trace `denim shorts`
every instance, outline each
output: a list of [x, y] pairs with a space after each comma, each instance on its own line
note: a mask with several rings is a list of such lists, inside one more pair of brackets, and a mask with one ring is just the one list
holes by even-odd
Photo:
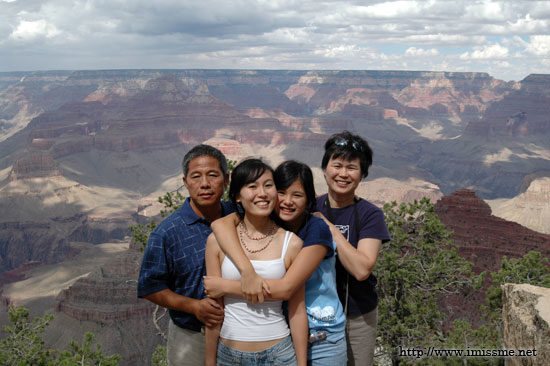
[[262, 366], [266, 365], [281, 366], [297, 366], [297, 361], [291, 337], [289, 336], [280, 342], [264, 350], [255, 352], [244, 352], [226, 346], [220, 342], [218, 343], [217, 358], [217, 366], [233, 366], [237, 365], [248, 366]]

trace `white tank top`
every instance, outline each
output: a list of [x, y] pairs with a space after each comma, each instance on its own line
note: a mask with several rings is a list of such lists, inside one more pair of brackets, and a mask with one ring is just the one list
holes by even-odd
[[[225, 312], [224, 319], [220, 335], [224, 339], [243, 341], [265, 341], [283, 338], [289, 335], [290, 331], [282, 310], [282, 300], [267, 300], [262, 303], [253, 304], [248, 302], [241, 297], [237, 297], [226, 295], [224, 296]], [[286, 231], [285, 238], [280, 258], [271, 260], [250, 260], [257, 274], [266, 279], [279, 279], [283, 277], [286, 272], [284, 258], [293, 233]], [[221, 267], [222, 277], [227, 279], [236, 280], [242, 279], [240, 273], [230, 258], [226, 256], [223, 261]]]

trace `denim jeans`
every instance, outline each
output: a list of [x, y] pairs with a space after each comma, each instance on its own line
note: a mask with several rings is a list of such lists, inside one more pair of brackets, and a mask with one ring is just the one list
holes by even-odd
[[347, 347], [345, 334], [337, 341], [332, 341], [328, 339], [317, 341], [309, 345], [308, 350], [308, 365], [313, 366], [327, 366], [346, 365], [347, 359]]
[[297, 365], [297, 361], [292, 341], [290, 335], [282, 341], [264, 350], [255, 352], [244, 352], [226, 346], [220, 342], [218, 343], [217, 358], [217, 366], [234, 366], [238, 365], [245, 366], [288, 366], [293, 366]]

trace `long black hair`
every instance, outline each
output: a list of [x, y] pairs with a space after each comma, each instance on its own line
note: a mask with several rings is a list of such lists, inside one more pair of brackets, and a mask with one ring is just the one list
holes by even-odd
[[306, 164], [293, 160], [289, 160], [280, 164], [276, 169], [274, 175], [274, 179], [277, 190], [285, 190], [298, 179], [299, 179], [305, 191], [307, 203], [306, 212], [309, 215], [316, 210], [316, 194], [315, 192], [313, 175], [311, 169]]
[[[236, 201], [241, 190], [244, 186], [255, 181], [267, 171], [271, 172], [274, 176], [274, 170], [266, 163], [260, 159], [256, 158], [247, 158], [239, 163], [233, 170], [231, 177], [229, 188], [229, 197], [236, 211], [241, 218], [241, 220], [244, 216], [244, 211], [242, 205]], [[276, 214], [272, 212], [269, 217], [277, 223], [281, 222], [277, 218]]]

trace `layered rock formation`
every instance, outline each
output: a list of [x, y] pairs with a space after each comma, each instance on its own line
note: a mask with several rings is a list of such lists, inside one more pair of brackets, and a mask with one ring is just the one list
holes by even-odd
[[465, 134], [477, 138], [481, 137], [486, 139], [493, 138], [497, 136], [527, 136], [546, 135], [550, 134], [550, 121], [548, 117], [550, 114], [550, 94], [547, 87], [550, 82], [550, 75], [530, 75], [521, 82], [520, 87], [502, 98], [503, 99], [492, 104], [484, 115], [483, 119], [468, 126], [465, 130]]
[[546, 234], [550, 234], [550, 178], [544, 177], [542, 178], [536, 178], [528, 183], [528, 188], [523, 192], [517, 196], [511, 199], [500, 199], [488, 201], [494, 215], [500, 217], [509, 221], [513, 221], [531, 229]]
[[89, 275], [76, 281], [72, 286], [61, 292], [57, 298], [56, 312], [61, 312], [73, 318], [84, 321], [91, 321], [102, 324], [110, 324], [125, 321], [132, 318], [149, 317], [155, 308], [148, 301], [144, 301], [137, 298], [136, 286], [142, 254], [138, 251], [130, 250], [114, 257], [109, 263], [102, 266]]
[[[131, 201], [132, 196], [123, 191], [101, 188], [92, 189], [61, 176], [50, 176], [12, 180], [0, 189], [0, 200], [3, 211], [0, 222], [0, 271], [13, 269], [25, 264], [34, 262], [43, 263], [54, 263], [64, 260], [69, 254], [68, 247], [70, 241], [79, 241], [98, 244], [112, 240], [122, 240], [128, 233], [128, 226], [135, 221], [130, 214], [124, 214], [124, 211], [130, 211], [134, 206]], [[109, 207], [113, 196], [129, 200], [127, 204], [120, 202]]]
[[24, 264], [28, 264], [33, 262], [44, 263], [55, 263], [61, 261], [67, 257], [69, 248], [67, 239], [59, 236], [54, 224], [49, 222], [35, 223], [37, 222], [4, 222], [0, 224], [0, 269], [5, 270], [14, 269]]
[[[444, 197], [435, 204], [435, 211], [448, 230], [453, 232], [454, 245], [458, 248], [459, 254], [474, 263], [473, 269], [477, 274], [485, 270], [489, 273], [497, 271], [500, 267], [502, 257], [515, 258], [520, 258], [532, 250], [540, 252], [546, 257], [550, 257], [550, 235], [539, 233], [522, 226], [514, 222], [507, 221], [491, 214], [491, 208], [471, 190], [463, 189]], [[466, 317], [475, 323], [479, 322], [479, 306], [485, 301], [485, 290], [491, 283], [490, 276], [487, 276], [482, 291], [471, 295], [466, 303], [457, 297], [449, 297], [446, 302], [454, 316]]]
[[55, 307], [55, 318], [48, 328], [46, 336], [48, 346], [59, 348], [65, 347], [71, 339], [81, 339], [83, 329], [93, 331], [105, 354], [119, 353], [122, 357], [121, 365], [150, 365], [151, 356], [158, 344], [162, 344], [163, 340], [159, 333], [159, 329], [166, 335], [168, 314], [159, 319], [157, 329], [152, 319], [164, 313], [162, 309], [158, 309], [149, 301], [137, 298], [137, 280], [142, 253], [131, 249], [114, 256], [110, 261], [87, 276], [80, 279], [58, 295]]
[[[41, 204], [40, 199], [50, 199], [43, 194], [34, 201], [34, 206], [44, 210], [36, 227], [70, 221], [77, 215], [110, 222], [102, 234], [86, 228], [86, 223], [58, 229], [65, 239], [96, 242], [122, 236], [125, 221], [111, 217], [132, 217], [137, 207], [127, 207], [128, 200], [138, 201], [159, 189], [165, 181], [178, 173], [179, 160], [189, 145], [221, 139], [234, 156], [241, 157], [276, 148], [282, 159], [299, 159], [313, 166], [319, 166], [323, 143], [329, 134], [348, 129], [366, 136], [375, 151], [375, 162], [369, 179], [386, 178], [411, 184], [399, 188], [400, 194], [381, 192], [384, 197], [410, 199], [420, 194], [432, 194], [430, 190], [418, 189], [413, 182], [425, 182], [437, 192], [449, 193], [456, 187], [472, 186], [485, 197], [513, 196], [519, 192], [526, 177], [534, 173], [544, 176], [550, 158], [543, 153], [547, 148], [539, 137], [544, 131], [548, 76], [532, 75], [520, 83], [505, 83], [482, 73], [462, 73], [377, 71], [133, 70], [67, 72], [0, 73], [0, 115], [10, 132], [5, 131], [0, 147], [0, 203], [13, 208], [0, 215], [0, 222], [17, 222], [23, 211], [12, 204], [15, 200], [29, 201], [24, 192], [14, 193], [11, 187], [42, 178], [53, 182], [62, 177], [108, 198], [93, 205], [76, 200], [73, 205], [59, 204], [53, 216], [51, 206]], [[490, 124], [492, 130], [504, 131], [506, 124], [521, 141], [480, 141], [481, 133], [461, 135], [468, 122]], [[40, 189], [63, 202], [64, 190], [48, 191], [50, 185], [46, 183]], [[36, 115], [25, 128], [15, 126], [15, 118]], [[0, 244], [6, 257], [16, 242], [3, 240]], [[115, 214], [104, 216], [105, 207], [124, 206]], [[540, 126], [528, 133], [517, 133], [525, 124]], [[386, 198], [374, 197], [380, 204]], [[29, 228], [32, 220], [23, 220]], [[60, 213], [62, 206], [70, 212]]]
[[[532, 75], [520, 83], [499, 81], [484, 73], [459, 73], [380, 71], [126, 70], [125, 70], [103, 71], [0, 73], [0, 272], [27, 264], [58, 262], [69, 256], [71, 241], [96, 243], [124, 237], [128, 225], [155, 200], [158, 196], [181, 187], [181, 158], [191, 145], [206, 142], [219, 146], [230, 158], [237, 159], [252, 155], [264, 156], [275, 165], [286, 159], [297, 159], [313, 166], [319, 194], [325, 189], [320, 168], [324, 142], [330, 134], [347, 129], [365, 136], [374, 150], [374, 162], [367, 183], [362, 183], [359, 193], [380, 205], [389, 200], [410, 200], [426, 194], [435, 199], [460, 187], [472, 187], [483, 198], [510, 198], [520, 193], [529, 177], [550, 177], [547, 131], [548, 76]], [[477, 270], [493, 268], [500, 255], [519, 256], [529, 249], [543, 250], [548, 240], [494, 217], [477, 199], [466, 193], [438, 204], [463, 254], [475, 260]], [[130, 268], [125, 275], [105, 268], [60, 296], [58, 306], [60, 322], [85, 324], [104, 336], [105, 343], [119, 344], [112, 334], [125, 331], [123, 324], [142, 324], [150, 314], [136, 301], [131, 289], [113, 278], [132, 278]], [[128, 347], [140, 348], [136, 340], [128, 340]], [[19, 272], [15, 271], [5, 278], [19, 278]], [[131, 348], [121, 352], [131, 358]], [[124, 260], [117, 265], [125, 269]]]
[[538, 287], [526, 284], [504, 284], [503, 289], [503, 310], [502, 314], [503, 322], [503, 335], [505, 348], [519, 353], [523, 350], [523, 357], [510, 357], [505, 359], [505, 364], [509, 366], [524, 365], [541, 366], [550, 364], [550, 324], [550, 289]]
[[456, 191], [452, 194], [444, 197], [436, 203], [435, 208], [437, 214], [448, 229], [454, 233], [453, 237], [456, 245], [463, 256], [474, 261], [475, 269], [479, 271], [486, 270], [494, 271], [500, 264], [500, 259], [504, 254], [509, 258], [521, 257], [529, 251], [534, 250], [541, 252], [545, 257], [550, 257], [550, 235], [539, 233], [517, 224], [492, 215], [490, 206], [470, 190], [464, 189]]

